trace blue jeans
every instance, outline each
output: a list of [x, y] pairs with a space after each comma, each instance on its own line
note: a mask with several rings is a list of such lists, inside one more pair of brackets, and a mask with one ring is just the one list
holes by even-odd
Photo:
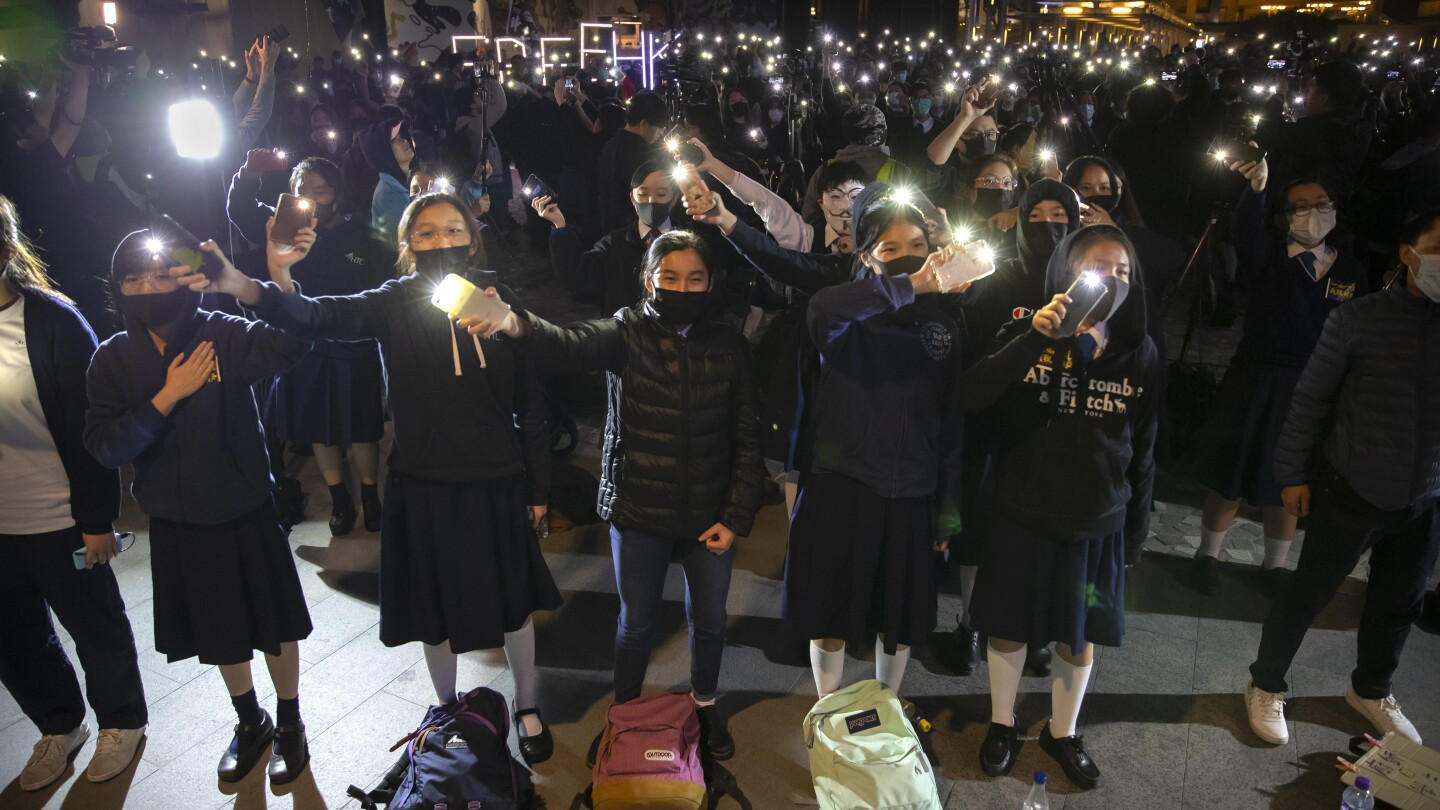
[[641, 696], [663, 600], [666, 574], [673, 557], [678, 553], [686, 580], [686, 608], [689, 627], [692, 690], [699, 700], [712, 699], [717, 691], [727, 621], [726, 604], [732, 568], [733, 549], [717, 556], [694, 538], [663, 538], [611, 527], [612, 554], [622, 609], [616, 631], [614, 674], [616, 702], [625, 702]]

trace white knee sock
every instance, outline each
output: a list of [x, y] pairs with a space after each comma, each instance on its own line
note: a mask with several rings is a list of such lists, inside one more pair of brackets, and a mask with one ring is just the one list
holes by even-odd
[[973, 618], [970, 613], [970, 604], [978, 572], [978, 566], [970, 565], [959, 565], [961, 611], [960, 620], [967, 628], [973, 628]]
[[824, 650], [812, 641], [810, 645], [810, 658], [818, 696], [823, 697], [836, 691], [840, 688], [843, 677], [845, 658], [844, 648], [832, 652]]
[[1263, 569], [1268, 570], [1279, 567], [1285, 567], [1286, 562], [1292, 541], [1276, 539], [1266, 536], [1264, 540], [1265, 551], [1263, 565]]
[[1028, 649], [1024, 645], [1012, 652], [1002, 654], [992, 646], [987, 644], [987, 653], [992, 711], [992, 722], [1010, 726], [1015, 725], [1014, 708]]
[[1227, 531], [1212, 531], [1202, 527], [1200, 545], [1196, 554], [1197, 558], [1205, 556], [1218, 557], [1227, 535]]
[[910, 656], [910, 648], [906, 646], [898, 646], [895, 656], [884, 653], [884, 640], [877, 635], [875, 646], [876, 670], [876, 679], [898, 694], [899, 688], [903, 680]]
[[437, 645], [424, 644], [424, 655], [432, 684], [441, 705], [454, 702], [456, 698], [457, 657], [451, 650], [448, 641]]
[[1090, 676], [1094, 664], [1078, 667], [1068, 662], [1062, 656], [1056, 655], [1052, 664], [1052, 716], [1049, 722], [1051, 736], [1058, 739], [1075, 735], [1080, 711]]
[[[515, 685], [515, 710], [536, 708], [536, 691], [537, 679], [535, 665], [535, 639], [533, 622], [528, 621], [520, 630], [505, 634], [504, 649]], [[543, 730], [541, 719], [532, 714], [522, 717], [522, 736], [532, 736], [540, 734]]]

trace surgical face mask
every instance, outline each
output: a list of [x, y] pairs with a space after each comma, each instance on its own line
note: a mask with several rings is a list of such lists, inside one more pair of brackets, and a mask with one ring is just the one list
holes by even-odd
[[663, 224], [668, 217], [671, 207], [671, 203], [649, 202], [643, 203], [633, 203], [639, 221], [649, 228], [656, 228]]
[[982, 188], [976, 190], [976, 198], [974, 209], [976, 214], [987, 219], [1002, 211], [1007, 210], [1013, 206], [1014, 193], [1013, 189], [996, 189]]
[[887, 93], [887, 104], [892, 108], [898, 108], [901, 104], [901, 100], [899, 92], [891, 92]]
[[1086, 122], [1092, 122], [1094, 117], [1095, 109], [1094, 104], [1085, 104], [1080, 106]]
[[469, 266], [471, 256], [469, 244], [457, 246], [414, 251], [416, 270], [418, 275], [438, 281], [447, 274], [454, 273], [463, 275]]
[[930, 113], [932, 105], [932, 100], [928, 98], [915, 99], [912, 103], [913, 108], [916, 115], [922, 118], [927, 117]]
[[650, 303], [658, 315], [661, 321], [675, 329], [679, 329], [697, 322], [710, 305], [711, 295], [710, 291], [696, 292], [674, 291], [656, 288]]
[[903, 255], [887, 261], [881, 261], [872, 257], [872, 262], [880, 267], [880, 272], [887, 276], [894, 277], [912, 274], [919, 271], [924, 266], [927, 256]]
[[904, 71], [898, 71], [893, 77], [895, 81], [901, 82], [905, 82], [908, 77], [908, 72]]
[[773, 124], [780, 124], [784, 119], [784, 110], [780, 109], [770, 109], [767, 114], [769, 121]]
[[1428, 298], [1433, 302], [1440, 303], [1440, 254], [1433, 255], [1421, 255], [1419, 267], [1412, 271], [1412, 278], [1417, 288]]
[[1336, 223], [1336, 214], [1333, 210], [1327, 213], [1323, 213], [1317, 210], [1312, 210], [1308, 216], [1301, 217], [1293, 214], [1289, 215], [1289, 235], [1293, 241], [1305, 246], [1312, 246], [1320, 244], [1334, 228]]
[[876, 102], [876, 96], [872, 95], [861, 95], [856, 98], [857, 104], [874, 106]]

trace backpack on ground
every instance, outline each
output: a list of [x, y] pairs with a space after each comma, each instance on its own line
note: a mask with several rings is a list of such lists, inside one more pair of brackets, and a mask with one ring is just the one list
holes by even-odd
[[940, 810], [941, 805], [933, 769], [916, 732], [907, 718], [901, 699], [877, 680], [866, 680], [821, 698], [807, 715], [803, 728], [809, 756], [812, 780], [820, 808], [828, 810]]
[[586, 806], [601, 810], [705, 810], [716, 807], [721, 797], [729, 795], [745, 810], [751, 807], [728, 770], [711, 760], [700, 745], [700, 722], [693, 699], [686, 693], [669, 693], [613, 705], [609, 710], [589, 789], [576, 799], [575, 806]]
[[352, 785], [347, 794], [361, 801], [361, 807], [372, 810], [382, 803], [392, 810], [431, 810], [438, 804], [457, 810], [473, 806], [493, 810], [530, 810], [536, 806], [536, 794], [528, 771], [512, 757], [508, 744], [509, 714], [505, 696], [482, 686], [443, 706], [431, 706], [421, 726], [391, 747], [393, 751], [405, 746], [402, 756], [381, 781], [380, 785], [367, 792]]

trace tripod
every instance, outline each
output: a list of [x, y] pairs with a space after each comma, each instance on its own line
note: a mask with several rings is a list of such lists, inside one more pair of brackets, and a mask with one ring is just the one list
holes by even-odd
[[[492, 163], [485, 175], [486, 196], [489, 195], [492, 172], [497, 170], [503, 172], [508, 171], [488, 121], [488, 110], [490, 103], [490, 86], [495, 73], [487, 71], [484, 62], [476, 65], [474, 78], [477, 84], [474, 97], [478, 107], [481, 135], [477, 158], [480, 165], [485, 165], [492, 145], [497, 157], [501, 158], [499, 167]], [[495, 242], [501, 249], [504, 268], [496, 266], [496, 272], [505, 283], [510, 284], [506, 277], [505, 271], [513, 261], [513, 253], [506, 236], [499, 226], [494, 214], [494, 201], [492, 197], [490, 209], [479, 218], [496, 234]]]

